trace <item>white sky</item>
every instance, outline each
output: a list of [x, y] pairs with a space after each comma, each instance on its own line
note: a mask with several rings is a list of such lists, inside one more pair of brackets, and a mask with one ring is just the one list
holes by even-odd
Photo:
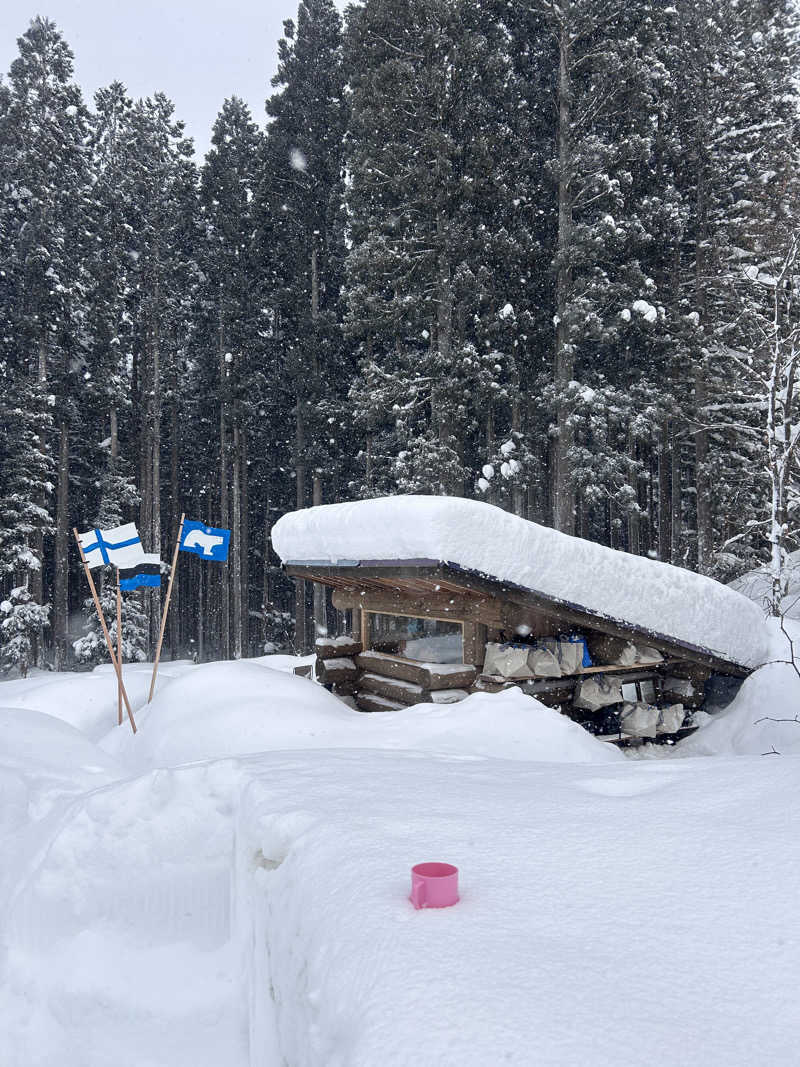
[[162, 90], [176, 103], [176, 117], [186, 122], [186, 133], [193, 137], [199, 158], [209, 147], [212, 124], [225, 98], [234, 94], [244, 98], [260, 126], [265, 121], [264, 100], [273, 91], [269, 83], [277, 65], [277, 41], [282, 35], [283, 19], [296, 17], [298, 0], [85, 0], [0, 0], [0, 71], [5, 76], [18, 52], [16, 42], [36, 14], [46, 15], [56, 23], [75, 55], [75, 78], [90, 105], [95, 91], [119, 78], [134, 98]]

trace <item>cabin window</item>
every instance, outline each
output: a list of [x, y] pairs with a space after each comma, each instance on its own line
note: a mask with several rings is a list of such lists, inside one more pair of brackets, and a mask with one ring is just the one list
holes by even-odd
[[399, 655], [419, 662], [440, 663], [463, 663], [463, 632], [461, 623], [432, 619], [368, 612], [368, 644], [371, 649]]

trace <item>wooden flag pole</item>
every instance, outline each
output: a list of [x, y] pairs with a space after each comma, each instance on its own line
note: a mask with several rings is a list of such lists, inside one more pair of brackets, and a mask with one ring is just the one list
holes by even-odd
[[149, 704], [152, 699], [156, 680], [170, 602], [176, 566], [185, 517], [185, 513], [182, 514], [173, 556], [167, 592], [162, 616], [159, 636], [148, 699]]
[[117, 582], [116, 600], [117, 622], [117, 655], [119, 663], [119, 676], [120, 684], [118, 684], [118, 725], [121, 725], [123, 720], [122, 703], [122, 690], [121, 685], [123, 654], [122, 649], [122, 630], [121, 607], [121, 593], [119, 568], [116, 568]]
[[117, 660], [92, 576], [85, 557], [77, 529], [73, 528], [73, 532], [77, 543], [81, 559], [104, 635], [111, 659], [117, 673], [119, 689], [122, 695], [133, 732], [136, 733], [137, 729], [128, 697], [122, 681], [120, 666]]

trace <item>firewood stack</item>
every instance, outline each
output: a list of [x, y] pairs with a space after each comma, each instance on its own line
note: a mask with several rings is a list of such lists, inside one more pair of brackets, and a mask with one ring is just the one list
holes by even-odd
[[367, 651], [357, 655], [355, 661], [359, 672], [356, 697], [356, 703], [361, 710], [372, 712], [391, 711], [421, 703], [452, 703], [464, 699], [477, 674], [476, 667], [462, 664], [429, 664], [413, 662], [401, 657], [375, 651]]
[[315, 644], [315, 651], [317, 656], [316, 671], [317, 680], [337, 696], [352, 696], [356, 691], [359, 670], [354, 659], [363, 649], [359, 640], [347, 635], [333, 638], [318, 638]]

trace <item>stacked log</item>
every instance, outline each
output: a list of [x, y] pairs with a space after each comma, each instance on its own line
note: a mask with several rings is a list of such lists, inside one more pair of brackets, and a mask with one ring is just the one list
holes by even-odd
[[336, 695], [341, 696], [352, 695], [356, 693], [359, 670], [353, 657], [359, 654], [362, 648], [361, 643], [350, 635], [334, 638], [321, 638], [316, 641], [315, 650], [317, 655], [316, 674], [317, 680]]
[[365, 651], [354, 658], [360, 673], [355, 703], [364, 711], [384, 711], [397, 710], [420, 703], [449, 703], [464, 699], [477, 675], [477, 669], [471, 665], [418, 663], [378, 651]]

